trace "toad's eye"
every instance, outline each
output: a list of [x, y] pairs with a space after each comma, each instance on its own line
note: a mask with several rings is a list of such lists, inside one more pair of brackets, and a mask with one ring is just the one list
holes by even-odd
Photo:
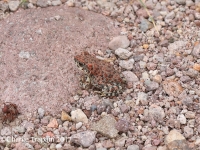
[[88, 64], [87, 66], [89, 70], [90, 68], [90, 71], [93, 67], [93, 65], [92, 64]]

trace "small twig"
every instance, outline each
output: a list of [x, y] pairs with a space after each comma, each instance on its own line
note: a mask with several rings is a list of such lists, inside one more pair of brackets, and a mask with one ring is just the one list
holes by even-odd
[[138, 0], [142, 5], [145, 9], [149, 17], [155, 28], [159, 35], [159, 32], [156, 26], [155, 22], [153, 18], [150, 14], [146, 6], [142, 0]]

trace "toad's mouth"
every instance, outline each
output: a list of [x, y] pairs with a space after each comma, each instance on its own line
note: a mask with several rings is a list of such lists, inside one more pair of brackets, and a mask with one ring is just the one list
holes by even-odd
[[76, 59], [74, 59], [77, 67], [78, 67], [78, 69], [85, 72], [86, 73], [88, 73], [88, 70], [86, 66], [84, 66], [86, 65], [82, 63]]

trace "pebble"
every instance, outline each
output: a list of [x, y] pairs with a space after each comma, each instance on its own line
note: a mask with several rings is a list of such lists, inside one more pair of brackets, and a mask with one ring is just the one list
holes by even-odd
[[189, 119], [194, 119], [196, 114], [195, 112], [189, 111], [187, 113], [186, 111], [185, 117]]
[[186, 124], [186, 118], [183, 114], [179, 114], [181, 115], [178, 115], [177, 120], [179, 120], [181, 124]]
[[125, 145], [126, 139], [128, 138], [125, 137], [123, 137], [115, 141], [115, 147], [124, 147]]
[[37, 0], [37, 4], [36, 2], [37, 6], [44, 8], [48, 6], [48, 1], [46, 0]]
[[76, 122], [76, 130], [80, 129], [82, 127], [83, 123], [82, 122], [78, 122], [77, 124]]
[[152, 104], [149, 108], [149, 114], [153, 119], [157, 121], [162, 122], [165, 116], [165, 112], [164, 112], [163, 108], [162, 108], [159, 106], [153, 104], [153, 106]]
[[127, 150], [139, 150], [139, 146], [137, 145], [129, 145], [127, 148]]
[[61, 120], [64, 121], [71, 121], [72, 120], [70, 116], [64, 111], [62, 111], [61, 116]]
[[184, 136], [177, 131], [178, 130], [173, 129], [173, 131], [172, 129], [168, 135], [167, 135], [165, 139], [165, 143], [167, 147], [169, 150], [178, 149], [185, 149], [189, 150], [189, 148]]
[[56, 119], [57, 118], [53, 118], [49, 123], [47, 126], [47, 127], [52, 128], [57, 128], [58, 127], [58, 123]]
[[124, 48], [124, 49], [128, 47], [130, 44], [130, 42], [128, 38], [126, 37], [128, 36], [116, 36], [118, 37], [114, 37], [109, 43], [109, 47], [111, 50], [115, 50], [119, 48]]
[[53, 6], [58, 6], [62, 4], [63, 3], [59, 0], [56, 0], [52, 1], [52, 3]]
[[115, 126], [118, 131], [121, 132], [126, 132], [130, 129], [129, 128], [130, 123], [125, 119], [119, 119], [116, 124]]
[[100, 133], [105, 136], [110, 137], [108, 138], [113, 138], [117, 137], [118, 133], [118, 131], [115, 126], [116, 125], [116, 121], [114, 117], [110, 115], [106, 115], [96, 123], [92, 123], [91, 128], [91, 129], [96, 131]]
[[12, 134], [10, 133], [12, 133], [10, 128], [9, 127], [5, 127], [1, 129], [1, 135], [4, 136], [8, 136]]
[[30, 57], [30, 53], [28, 52], [22, 51], [19, 53], [19, 57], [25, 59], [31, 58]]
[[181, 5], [185, 5], [186, 4], [186, 0], [176, 0], [177, 3]]
[[62, 145], [60, 144], [56, 144], [55, 148], [57, 149], [61, 149], [62, 147]]
[[123, 71], [122, 73], [127, 82], [137, 82], [139, 80], [137, 76], [131, 71]]
[[192, 51], [192, 55], [195, 57], [200, 58], [200, 44], [196, 44], [198, 45], [195, 45]]
[[131, 55], [132, 57], [133, 52], [129, 52], [127, 49], [119, 48], [115, 50], [115, 53], [119, 58], [124, 59], [128, 59]]
[[182, 93], [183, 89], [180, 84], [176, 81], [170, 80], [164, 80], [162, 86], [163, 84], [163, 88], [168, 95], [172, 96], [177, 97]]
[[12, 11], [16, 11], [19, 7], [19, 3], [20, 5], [19, 1], [9, 1], [8, 3], [9, 9]]
[[124, 69], [129, 70], [133, 69], [133, 65], [134, 61], [130, 60], [120, 60], [119, 64], [121, 68], [122, 67]]
[[78, 110], [71, 111], [71, 115], [72, 121], [77, 122], [79, 122], [88, 123], [88, 119], [84, 112], [80, 109], [76, 109]]
[[147, 63], [143, 61], [140, 61], [139, 64], [141, 69], [145, 69], [147, 67]]
[[153, 24], [148, 21], [149, 20], [143, 19], [141, 20], [140, 29], [141, 31], [145, 32], [153, 27]]
[[44, 109], [40, 108], [38, 108], [38, 112], [40, 119], [44, 117], [45, 111]]
[[146, 90], [148, 91], [152, 91], [157, 89], [158, 87], [159, 89], [159, 84], [156, 82], [148, 80], [144, 80], [146, 81], [144, 82], [146, 86]]
[[184, 137], [187, 138], [191, 138], [192, 137], [194, 133], [193, 129], [187, 126], [185, 126], [184, 129]]
[[170, 43], [168, 46], [168, 48], [169, 50], [174, 52], [174, 53], [178, 50], [179, 50], [184, 47], [186, 46], [187, 42], [185, 41], [175, 41], [174, 43]]
[[142, 92], [138, 92], [138, 96], [137, 99], [136, 104], [139, 104], [141, 102], [142, 105], [147, 105], [148, 104], [147, 97], [148, 99], [148, 95], [146, 93]]
[[86, 148], [92, 145], [96, 138], [96, 132], [94, 131], [84, 131], [82, 132], [81, 132], [74, 134], [70, 137], [70, 142], [73, 143], [74, 143], [83, 147]]

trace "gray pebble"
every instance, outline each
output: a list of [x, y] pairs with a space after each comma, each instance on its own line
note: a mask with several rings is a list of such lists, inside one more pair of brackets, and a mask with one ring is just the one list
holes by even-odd
[[129, 145], [127, 148], [127, 150], [139, 150], [139, 146], [137, 145]]
[[18, 2], [20, 1], [9, 1], [8, 6], [9, 4], [9, 9], [12, 11], [16, 11], [18, 8], [20, 3]]
[[39, 118], [43, 118], [45, 113], [45, 110], [42, 108], [38, 108], [38, 110]]

